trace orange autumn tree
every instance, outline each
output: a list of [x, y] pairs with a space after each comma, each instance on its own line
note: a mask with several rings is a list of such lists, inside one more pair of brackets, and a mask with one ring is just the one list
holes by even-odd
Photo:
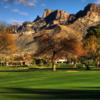
[[39, 41], [38, 45], [39, 44], [38, 46], [39, 48], [36, 54], [36, 56], [44, 56], [44, 55], [50, 58], [51, 59], [52, 67], [53, 71], [56, 71], [56, 67], [55, 63], [56, 59], [62, 57], [62, 56], [66, 56], [69, 54], [67, 53], [72, 53], [72, 54], [77, 56], [78, 57], [82, 56], [85, 53], [83, 48], [82, 46], [82, 42], [77, 40], [77, 38], [59, 38], [58, 40], [54, 38], [49, 36], [50, 35], [45, 34], [47, 35], [44, 35], [38, 38], [39, 39], [38, 43]]
[[15, 38], [14, 38], [12, 30], [8, 27], [10, 26], [0, 25], [0, 51], [2, 51], [6, 50], [11, 52], [15, 52], [16, 48]]

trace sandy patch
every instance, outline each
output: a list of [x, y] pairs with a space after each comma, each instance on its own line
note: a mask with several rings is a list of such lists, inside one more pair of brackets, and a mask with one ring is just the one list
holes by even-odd
[[80, 71], [72, 70], [70, 70], [68, 71], [66, 72], [78, 72]]

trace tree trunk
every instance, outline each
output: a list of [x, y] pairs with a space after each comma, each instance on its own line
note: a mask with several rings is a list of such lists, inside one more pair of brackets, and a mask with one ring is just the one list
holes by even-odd
[[54, 51], [53, 50], [52, 60], [51, 64], [52, 62], [52, 70], [55, 71], [56, 71], [56, 67], [55, 60], [55, 56], [56, 52]]
[[52, 67], [53, 71], [56, 71], [56, 65], [54, 61], [52, 64]]
[[90, 70], [90, 68], [88, 64], [85, 64], [86, 68], [86, 70]]

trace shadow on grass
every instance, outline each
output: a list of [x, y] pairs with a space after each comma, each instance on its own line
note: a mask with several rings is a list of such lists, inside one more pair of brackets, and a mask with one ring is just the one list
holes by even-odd
[[4, 69], [5, 70], [0, 70], [0, 72], [27, 72], [40, 71], [52, 71], [52, 68], [46, 68], [42, 69], [38, 68], [28, 68], [24, 69], [10, 69], [6, 70]]
[[[1, 72], [27, 72], [40, 71], [52, 71], [53, 72], [52, 68], [30, 68], [26, 69], [11, 69], [5, 70], [7, 69], [1, 70], [0, 71]], [[87, 70], [74, 68], [57, 68], [57, 71], [70, 71], [68, 70], [75, 71], [89, 71]], [[96, 71], [94, 70], [88, 70], [91, 71]]]
[[[0, 95], [5, 95], [14, 99], [15, 98], [17, 98], [19, 100], [52, 100], [50, 99], [55, 100], [67, 100], [65, 99], [71, 100], [73, 99], [78, 100], [82, 100], [86, 99], [85, 100], [87, 99], [92, 100], [96, 100], [96, 99], [100, 100], [100, 90], [93, 90], [93, 89], [91, 90], [74, 90], [58, 89], [39, 89], [23, 88], [5, 88], [1, 93], [0, 91]], [[100, 87], [97, 87], [94, 89], [98, 88], [100, 88]]]

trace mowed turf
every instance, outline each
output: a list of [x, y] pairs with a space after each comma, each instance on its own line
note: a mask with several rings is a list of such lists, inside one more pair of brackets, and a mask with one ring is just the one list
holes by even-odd
[[0, 100], [96, 100], [96, 99], [100, 100], [100, 72], [98, 71], [68, 71], [64, 70], [66, 71], [59, 71], [55, 72], [49, 71], [44, 71], [18, 72], [0, 72]]

